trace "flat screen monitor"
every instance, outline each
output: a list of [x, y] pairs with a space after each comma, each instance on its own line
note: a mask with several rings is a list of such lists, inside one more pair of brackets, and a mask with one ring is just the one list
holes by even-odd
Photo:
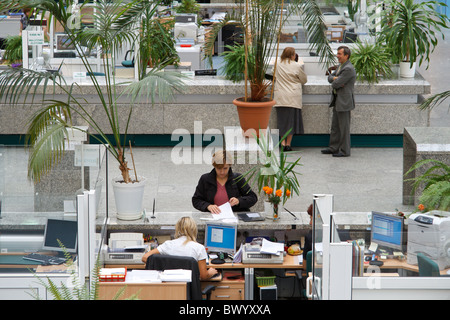
[[69, 50], [76, 50], [75, 45], [71, 40], [67, 34], [56, 34], [56, 48], [58, 51]]
[[205, 247], [208, 252], [222, 252], [232, 254], [234, 254], [236, 250], [237, 224], [227, 224], [219, 222], [207, 222], [205, 228]]
[[[65, 250], [71, 253], [77, 253], [77, 236], [78, 226], [77, 221], [68, 220], [48, 219], [46, 224], [45, 231], [43, 249], [46, 250], [58, 251], [60, 252]], [[60, 241], [63, 247], [59, 244], [58, 240]]]
[[372, 212], [371, 238], [371, 242], [387, 248], [402, 250], [403, 240], [403, 228], [404, 218], [400, 216], [378, 212]]

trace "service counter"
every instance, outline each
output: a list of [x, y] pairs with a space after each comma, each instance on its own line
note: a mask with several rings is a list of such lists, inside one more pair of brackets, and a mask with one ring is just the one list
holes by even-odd
[[[200, 134], [212, 129], [223, 131], [225, 126], [239, 126], [239, 121], [237, 111], [231, 100], [244, 95], [244, 83], [233, 83], [220, 76], [198, 76], [185, 80], [185, 91], [177, 95], [175, 102], [151, 105], [144, 99], [139, 103], [133, 104], [133, 119], [128, 130], [128, 135], [170, 135], [179, 130], [193, 134]], [[417, 72], [415, 77], [410, 79], [397, 77], [387, 80], [381, 79], [376, 85], [358, 81], [355, 86], [356, 109], [352, 113], [352, 134], [367, 135], [402, 135], [404, 127], [422, 127], [428, 125], [429, 113], [418, 109], [422, 96], [431, 92], [431, 85]], [[331, 111], [328, 107], [330, 98], [331, 88], [325, 75], [309, 75], [308, 81], [303, 88], [303, 118], [306, 135], [329, 134], [331, 119]], [[7, 104], [0, 104], [0, 135], [18, 135], [25, 134], [29, 118], [37, 108], [29, 104], [13, 106]], [[78, 81], [78, 86], [73, 87], [74, 94], [81, 97], [89, 104], [87, 108], [99, 124], [107, 128], [107, 117], [105, 117], [96, 92], [89, 79]], [[65, 98], [61, 89], [48, 86], [46, 90], [47, 98]], [[130, 107], [130, 97], [123, 96], [118, 101], [125, 115]], [[118, 95], [127, 87], [128, 79], [118, 79]], [[269, 126], [276, 129], [276, 112], [272, 112]], [[38, 95], [34, 100], [36, 105], [41, 104]], [[71, 85], [73, 78], [67, 78], [67, 85]], [[86, 125], [81, 120], [77, 119], [77, 125]], [[102, 83], [102, 76], [97, 79]], [[124, 125], [127, 117], [123, 117]]]

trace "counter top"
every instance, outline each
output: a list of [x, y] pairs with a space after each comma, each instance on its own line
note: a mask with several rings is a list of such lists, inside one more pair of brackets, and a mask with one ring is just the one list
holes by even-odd
[[[395, 76], [391, 79], [380, 79], [379, 83], [370, 84], [366, 82], [357, 81], [355, 85], [355, 94], [368, 94], [372, 95], [381, 94], [385, 95], [398, 94], [429, 94], [431, 91], [431, 85], [417, 72], [415, 78], [402, 78]], [[188, 78], [184, 80], [185, 84], [183, 95], [227, 95], [242, 96], [245, 88], [244, 82], [236, 83], [227, 80], [222, 76], [197, 76], [193, 78]], [[329, 94], [331, 89], [326, 76], [308, 75], [308, 81], [303, 87], [303, 95]], [[98, 95], [91, 81], [88, 77], [85, 79], [77, 82], [78, 85], [72, 88], [74, 94], [93, 95]], [[133, 80], [116, 78], [118, 94], [121, 94]], [[60, 94], [64, 92], [58, 87], [47, 86], [46, 90], [46, 94], [53, 93]], [[100, 86], [105, 87], [105, 79], [101, 76], [97, 76], [97, 80]], [[74, 82], [72, 77], [67, 77], [65, 80], [68, 88]], [[42, 93], [43, 87], [42, 85], [37, 93]]]

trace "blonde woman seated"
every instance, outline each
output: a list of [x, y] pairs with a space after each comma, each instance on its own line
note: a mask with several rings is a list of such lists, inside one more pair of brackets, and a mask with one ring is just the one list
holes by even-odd
[[195, 221], [190, 217], [182, 217], [177, 222], [175, 228], [175, 239], [166, 241], [162, 244], [148, 252], [143, 256], [142, 260], [145, 264], [148, 258], [153, 254], [157, 254], [177, 256], [187, 256], [192, 257], [198, 261], [200, 276], [200, 280], [207, 280], [217, 273], [217, 270], [213, 268], [207, 268], [206, 261], [207, 255], [205, 247], [196, 241], [198, 231]]

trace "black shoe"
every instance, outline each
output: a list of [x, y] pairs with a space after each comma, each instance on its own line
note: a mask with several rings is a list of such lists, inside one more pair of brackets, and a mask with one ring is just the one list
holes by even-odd
[[283, 146], [283, 150], [284, 152], [288, 151], [292, 151], [292, 148], [289, 146]]
[[322, 149], [321, 152], [323, 154], [333, 154], [335, 153], [330, 150], [330, 149], [326, 148], [328, 149]]
[[336, 157], [347, 157], [350, 155], [346, 155], [340, 152], [334, 154], [331, 156]]

